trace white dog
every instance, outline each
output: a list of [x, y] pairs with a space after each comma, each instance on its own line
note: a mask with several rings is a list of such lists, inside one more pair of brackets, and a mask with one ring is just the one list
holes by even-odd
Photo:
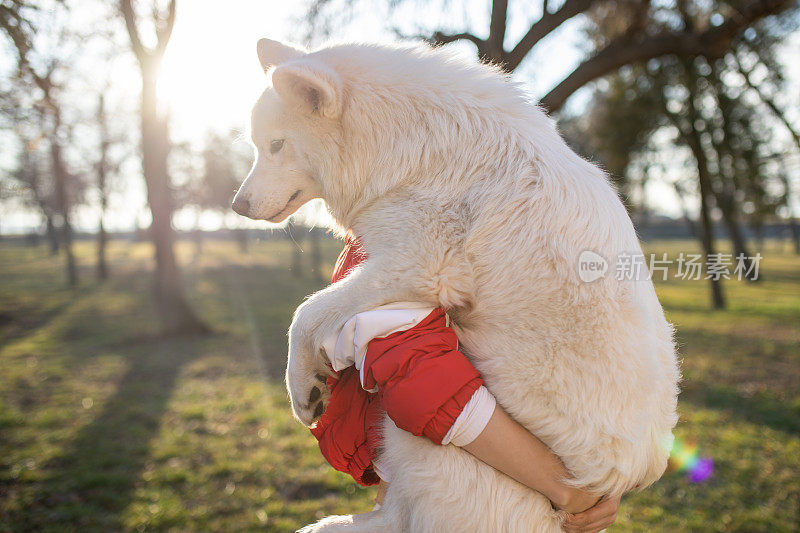
[[[672, 333], [646, 273], [618, 280], [612, 262], [621, 254], [642, 255], [629, 216], [603, 172], [571, 151], [548, 119], [508, 77], [488, 65], [469, 64], [438, 48], [339, 45], [309, 53], [265, 38], [257, 46], [264, 70], [272, 68], [272, 86], [263, 93], [253, 109], [252, 136], [259, 155], [233, 206], [251, 218], [281, 221], [312, 198], [323, 198], [338, 224], [357, 233], [369, 257], [365, 263], [342, 281], [312, 295], [297, 310], [290, 331], [287, 383], [295, 416], [308, 425], [314, 421], [321, 376], [328, 372], [321, 349], [323, 341], [355, 314], [392, 302], [409, 301], [448, 308], [463, 350], [504, 409], [557, 453], [580, 486], [599, 494], [617, 494], [658, 480], [666, 466], [676, 418], [678, 371]], [[363, 515], [329, 517], [303, 531], [518, 532], [561, 530], [559, 516], [543, 496], [519, 484], [454, 446], [438, 446], [398, 429], [387, 418], [381, 460], [394, 474], [381, 509]], [[578, 257], [588, 249], [612, 263], [607, 275], [588, 283], [578, 277]]]

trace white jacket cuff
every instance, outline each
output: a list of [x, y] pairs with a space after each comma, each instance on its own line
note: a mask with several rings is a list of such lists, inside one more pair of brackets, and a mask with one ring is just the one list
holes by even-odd
[[464, 446], [472, 442], [484, 429], [488, 423], [494, 411], [496, 404], [496, 400], [485, 386], [480, 386], [475, 392], [442, 440], [442, 446], [451, 443], [460, 447]]
[[363, 363], [369, 342], [375, 338], [385, 337], [395, 332], [408, 330], [416, 325], [431, 313], [434, 308], [418, 302], [396, 302], [357, 314], [348, 320], [344, 325], [341, 330], [330, 335], [323, 341], [323, 347], [334, 371], [340, 371], [353, 365], [359, 370], [361, 384], [364, 385]]

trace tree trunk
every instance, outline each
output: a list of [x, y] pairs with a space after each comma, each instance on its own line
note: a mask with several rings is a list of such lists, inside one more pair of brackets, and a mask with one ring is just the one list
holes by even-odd
[[107, 235], [104, 225], [104, 218], [107, 208], [108, 201], [107, 196], [108, 151], [110, 143], [108, 128], [105, 112], [104, 98], [102, 93], [99, 98], [97, 112], [96, 116], [100, 135], [99, 156], [99, 160], [97, 166], [97, 185], [100, 201], [100, 211], [98, 223], [97, 237], [97, 256], [96, 275], [99, 281], [106, 280], [109, 274], [106, 255]]
[[240, 251], [245, 254], [248, 250], [249, 240], [249, 232], [247, 228], [241, 228], [243, 229], [234, 230], [236, 237], [237, 242], [238, 240]]
[[[751, 271], [752, 262], [751, 257], [747, 249], [747, 241], [744, 234], [739, 214], [741, 210], [736, 200], [735, 195], [736, 190], [741, 188], [743, 178], [735, 162], [728, 171], [722, 163], [723, 158], [727, 156], [734, 162], [737, 157], [737, 151], [729, 144], [736, 136], [732, 126], [734, 119], [731, 112], [733, 103], [725, 91], [723, 83], [717, 66], [714, 62], [710, 62], [710, 73], [706, 78], [709, 84], [714, 90], [717, 99], [722, 121], [721, 128], [723, 135], [719, 137], [713, 133], [710, 137], [717, 157], [717, 188], [713, 191], [729, 235], [735, 258], [742, 257], [745, 268], [745, 276], [748, 281], [757, 281], [758, 277], [755, 271]], [[691, 70], [693, 78], [698, 79], [699, 75], [694, 65], [685, 64]]]
[[101, 200], [101, 212], [99, 219], [97, 237], [97, 264], [96, 273], [98, 280], [107, 280], [109, 275], [106, 255], [107, 235], [104, 227], [103, 218], [105, 211], [105, 201]]
[[194, 253], [195, 256], [198, 260], [202, 255], [204, 240], [204, 236], [202, 231], [199, 226], [195, 226], [195, 227], [191, 232], [191, 236], [195, 246]]
[[793, 242], [794, 246], [794, 253], [800, 255], [800, 232], [796, 219], [792, 216], [790, 216], [788, 222], [789, 227]]
[[52, 216], [49, 212], [45, 212], [46, 224], [46, 235], [50, 248], [50, 255], [57, 255], [60, 248], [60, 244], [58, 235]]
[[[706, 173], [706, 178], [700, 177], [700, 199], [701, 243], [703, 247], [706, 263], [715, 252], [713, 229], [713, 224], [710, 215], [709, 199], [710, 193], [710, 184], [706, 171], [699, 170], [706, 164], [698, 162], [698, 170], [699, 174]], [[724, 309], [726, 304], [723, 292], [721, 286], [721, 281], [712, 277], [708, 280], [710, 284], [712, 299], [712, 304], [715, 309]]]
[[173, 248], [175, 233], [171, 224], [173, 209], [167, 166], [169, 150], [168, 125], [166, 120], [158, 114], [156, 89], [158, 70], [157, 61], [152, 60], [142, 63], [142, 100], [141, 104], [143, 173], [147, 187], [148, 202], [152, 215], [150, 234], [155, 250], [155, 260], [156, 266], [154, 290], [157, 312], [161, 320], [162, 332], [167, 335], [190, 333], [205, 332], [209, 329], [198, 319], [190, 307], [185, 297]]
[[[705, 153], [702, 147], [700, 135], [695, 126], [697, 118], [694, 109], [694, 92], [690, 89], [691, 95], [689, 104], [690, 114], [689, 121], [690, 125], [688, 139], [690, 147], [696, 160], [700, 193], [701, 242], [704, 252], [706, 263], [715, 252], [713, 230], [713, 224], [711, 218], [709, 201], [713, 194], [711, 188], [711, 180]], [[709, 279], [713, 308], [718, 309], [724, 309], [726, 304], [720, 280], [712, 277]]]
[[685, 195], [684, 191], [680, 185], [677, 182], [673, 184], [674, 188], [678, 197], [683, 217], [689, 231], [689, 235], [699, 240], [701, 238], [694, 222], [689, 215], [689, 211], [686, 204]]
[[798, 228], [798, 224], [793, 212], [793, 207], [791, 201], [791, 190], [789, 180], [786, 173], [782, 172], [780, 176], [781, 181], [784, 188], [784, 193], [783, 202], [787, 210], [788, 225], [790, 230], [794, 245], [795, 254], [800, 255], [800, 231]]
[[745, 267], [746, 279], [749, 281], [756, 281], [759, 279], [754, 271], [751, 270], [752, 257], [748, 251], [747, 244], [737, 212], [737, 207], [730, 193], [716, 193], [715, 197], [721, 212], [728, 231], [733, 251], [734, 258], [743, 257], [743, 264]]
[[[755, 223], [753, 228], [757, 249], [762, 250], [764, 249], [764, 227], [763, 223]], [[747, 268], [750, 268], [750, 261], [746, 261]], [[756, 281], [761, 278], [754, 278], [756, 279], [751, 279], [751, 281]]]
[[68, 174], [65, 167], [61, 147], [56, 137], [60, 124], [59, 116], [54, 116], [55, 123], [50, 143], [50, 151], [53, 170], [56, 199], [61, 220], [60, 240], [65, 253], [67, 281], [69, 285], [75, 287], [78, 283], [78, 273], [72, 245], [72, 230], [70, 220], [70, 209], [67, 188]]
[[189, 233], [189, 234], [195, 245], [194, 254], [197, 261], [202, 256], [204, 240], [204, 234], [200, 225], [200, 213], [198, 209], [194, 209], [194, 227]]

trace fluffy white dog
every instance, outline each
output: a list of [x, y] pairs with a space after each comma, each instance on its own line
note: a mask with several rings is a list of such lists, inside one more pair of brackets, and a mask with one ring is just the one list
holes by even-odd
[[[631, 220], [603, 172], [571, 151], [546, 115], [508, 77], [488, 65], [469, 64], [438, 48], [359, 45], [334, 46], [309, 53], [265, 38], [257, 44], [261, 64], [271, 72], [273, 86], [264, 92], [253, 109], [252, 136], [259, 156], [238, 194], [233, 208], [250, 217], [280, 222], [310, 199], [322, 197], [339, 226], [355, 231], [368, 254], [368, 261], [342, 281], [312, 295], [297, 310], [290, 331], [287, 383], [294, 413], [307, 426], [314, 421], [321, 376], [328, 372], [321, 349], [324, 339], [356, 314], [395, 301], [413, 301], [448, 308], [463, 350], [505, 411], [553, 449], [580, 485], [600, 494], [616, 494], [655, 482], [665, 469], [675, 423], [679, 374], [671, 330], [645, 272], [626, 280], [614, 275], [614, 262], [620, 254], [642, 254]], [[381, 509], [363, 515], [329, 517], [303, 531], [520, 532], [561, 530], [559, 516], [543, 496], [511, 480], [455, 446], [439, 446], [398, 429], [387, 418], [381, 460], [394, 475]], [[579, 255], [589, 249], [612, 264], [606, 275], [588, 283], [578, 273]]]

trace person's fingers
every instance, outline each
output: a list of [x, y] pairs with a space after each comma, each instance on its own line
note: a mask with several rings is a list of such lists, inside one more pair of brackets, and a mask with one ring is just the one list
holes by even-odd
[[593, 511], [593, 515], [603, 515], [611, 513], [616, 513], [620, 502], [620, 498], [615, 498], [605, 499], [605, 498], [586, 512]]
[[609, 527], [616, 521], [616, 512], [606, 515], [591, 523], [582, 527], [582, 530], [586, 532], [593, 532], [600, 531]]
[[594, 520], [591, 516], [587, 516], [588, 510], [578, 514], [567, 514], [564, 523], [565, 530], [567, 527], [576, 528], [580, 528], [594, 521]]
[[584, 531], [588, 533], [601, 531], [611, 526], [616, 521], [618, 508], [618, 502], [608, 501], [609, 505], [604, 506], [604, 512], [602, 516], [600, 516], [589, 524], [584, 527]]
[[600, 531], [608, 527], [614, 523], [616, 519], [620, 498], [611, 498], [609, 499], [604, 499], [593, 507], [581, 513], [575, 514], [567, 514], [564, 525], [564, 529], [569, 533], [584, 533]]
[[602, 519], [602, 516], [594, 516], [594, 513], [588, 514], [588, 510], [581, 513], [575, 514], [567, 514], [562, 528], [569, 533], [582, 533], [586, 531], [586, 527], [593, 523]]
[[605, 501], [601, 501], [601, 502], [590, 508], [580, 513], [574, 514], [568, 514], [564, 522], [575, 526], [585, 526], [598, 520], [609, 513], [609, 507]]
[[563, 530], [567, 533], [596, 533], [605, 529], [612, 525], [614, 521], [612, 518], [608, 520], [602, 521], [587, 525], [582, 526], [572, 525], [565, 523], [563, 526]]
[[567, 533], [597, 533], [603, 529], [608, 526], [599, 527], [591, 526], [574, 526], [565, 524], [562, 529]]

